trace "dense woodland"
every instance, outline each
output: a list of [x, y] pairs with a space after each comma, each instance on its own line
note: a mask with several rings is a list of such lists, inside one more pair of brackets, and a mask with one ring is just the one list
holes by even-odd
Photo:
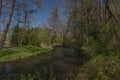
[[[83, 67], [81, 69], [81, 66], [77, 75], [73, 75], [72, 79], [63, 79], [66, 80], [119, 80], [120, 78], [120, 65], [119, 60], [120, 54], [120, 1], [118, 0], [63, 0], [64, 2], [64, 11], [62, 11], [65, 18], [60, 17], [59, 12], [59, 3], [55, 2], [50, 12], [50, 16], [47, 23], [37, 26], [31, 26], [32, 20], [33, 20], [33, 16], [32, 15], [37, 12], [38, 9], [42, 9], [42, 0], [0, 0], [0, 28], [1, 26], [0, 35], [0, 48], [3, 49], [6, 47], [16, 47], [31, 46], [29, 45], [45, 48], [51, 48], [52, 46], [59, 45], [63, 46], [67, 45], [72, 45], [81, 51], [86, 55], [89, 56], [90, 60], [84, 63]], [[33, 3], [32, 4], [36, 5], [37, 9], [31, 8], [30, 5], [31, 1]], [[55, 79], [49, 79], [52, 80], [57, 80]]]

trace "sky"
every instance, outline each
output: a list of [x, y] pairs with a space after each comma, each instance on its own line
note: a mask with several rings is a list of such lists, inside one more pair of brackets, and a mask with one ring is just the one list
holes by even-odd
[[[48, 19], [50, 16], [51, 15], [50, 12], [53, 7], [55, 2], [57, 2], [59, 6], [59, 11], [60, 17], [63, 17], [63, 12], [64, 8], [63, 10], [64, 5], [63, 4], [63, 0], [42, 0], [42, 8], [38, 10], [37, 11], [33, 16], [34, 18], [33, 19], [34, 23], [33, 21], [32, 26], [36, 26], [47, 23], [48, 21]], [[32, 7], [32, 6], [31, 5], [31, 7]], [[35, 7], [35, 6], [34, 5], [34, 7]]]
[[[64, 5], [63, 0], [42, 0], [42, 4], [41, 2], [42, 6], [41, 4], [41, 10], [40, 8], [38, 9], [35, 4], [31, 3], [30, 4], [29, 8], [30, 6], [30, 10], [31, 8], [36, 9], [37, 9], [35, 13], [31, 15], [33, 16], [31, 18], [32, 20], [31, 27], [38, 27], [40, 25], [44, 24], [48, 24], [48, 19], [50, 18], [51, 14], [52, 13], [50, 13], [55, 3], [57, 2], [59, 6], [59, 12], [60, 18], [64, 18], [65, 20], [63, 13], [64, 9]], [[13, 23], [11, 23], [11, 27], [12, 29], [14, 25], [15, 26], [17, 22], [13, 17]], [[4, 29], [4, 27], [1, 23], [0, 25], [0, 29]], [[17, 0], [20, 1], [22, 0]]]

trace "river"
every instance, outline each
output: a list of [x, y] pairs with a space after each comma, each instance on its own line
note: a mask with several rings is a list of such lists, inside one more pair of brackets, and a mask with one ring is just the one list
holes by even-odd
[[[37, 71], [40, 71], [42, 74], [42, 70], [46, 68], [54, 68], [54, 69], [56, 72], [56, 76], [57, 80], [61, 80], [67, 76], [64, 75], [68, 74], [69, 71], [78, 66], [82, 64], [83, 62], [83, 58], [85, 58], [81, 53], [80, 51], [76, 51], [76, 49], [72, 47], [55, 47], [52, 51], [46, 54], [44, 54], [40, 55], [27, 58], [23, 59], [16, 60], [2, 63], [0, 63], [0, 80], [20, 80], [20, 76], [23, 75], [27, 75], [29, 73], [33, 73]], [[45, 80], [47, 80], [46, 78]]]

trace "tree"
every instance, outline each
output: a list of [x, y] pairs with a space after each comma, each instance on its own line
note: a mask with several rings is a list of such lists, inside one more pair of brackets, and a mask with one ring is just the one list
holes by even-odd
[[59, 40], [59, 35], [60, 37], [59, 30], [59, 26], [60, 28], [59, 21], [60, 20], [58, 8], [58, 3], [55, 3], [51, 12], [51, 17], [49, 19], [49, 24], [51, 28], [52, 32], [52, 44], [53, 42], [57, 43]]
[[45, 45], [49, 46], [51, 41], [50, 36], [50, 32], [48, 28], [47, 29], [46, 25], [42, 25], [42, 26], [37, 27], [39, 28], [34, 28], [30, 29], [30, 45], [39, 46], [41, 46], [41, 43], [45, 44]]
[[12, 36], [11, 43], [14, 47], [15, 46], [19, 47], [20, 45], [21, 34], [22, 32], [21, 28], [17, 25], [16, 25], [13, 32], [11, 38]]
[[36, 11], [36, 9], [29, 7], [30, 3], [32, 3], [36, 5], [37, 7], [41, 8], [41, 0], [23, 0], [23, 2], [19, 4], [23, 4], [24, 5], [23, 8], [23, 16], [24, 14], [23, 18], [23, 22], [22, 33], [21, 42], [21, 46], [25, 44], [28, 45], [29, 45], [30, 40], [29, 42], [30, 35], [29, 37], [30, 32], [29, 27], [30, 29], [30, 25], [28, 24], [30, 24], [29, 20], [30, 18], [29, 17], [30, 15], [35, 13]]
[[8, 20], [6, 24], [6, 26], [4, 32], [3, 32], [0, 44], [0, 47], [3, 48], [5, 43], [6, 37], [10, 26], [13, 14], [15, 5], [15, 1], [17, 0], [12, 0], [12, 2], [9, 15]]
[[0, 0], [0, 17], [1, 19], [2, 9], [3, 3], [2, 5], [3, 0]]

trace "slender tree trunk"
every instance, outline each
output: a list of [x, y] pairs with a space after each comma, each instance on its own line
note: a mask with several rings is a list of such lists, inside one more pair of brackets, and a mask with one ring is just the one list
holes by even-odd
[[27, 36], [28, 34], [27, 40], [28, 38], [28, 45], [30, 45], [30, 19], [28, 19], [28, 33]]
[[[2, 4], [3, 0], [0, 0], [0, 19], [1, 21], [2, 9], [3, 5]], [[0, 29], [1, 31], [1, 27], [0, 25]]]
[[15, 0], [12, 0], [11, 10], [10, 11], [7, 23], [6, 22], [6, 26], [4, 32], [3, 32], [0, 44], [0, 47], [3, 48], [4, 46], [7, 35], [11, 22], [14, 10], [15, 2]]
[[0, 17], [1, 19], [2, 9], [2, 4], [3, 0], [0, 0]]
[[27, 29], [27, 23], [28, 11], [28, 1], [25, 1], [24, 16], [23, 28], [22, 35], [20, 46], [22, 46], [26, 36], [27, 31], [26, 33]]

